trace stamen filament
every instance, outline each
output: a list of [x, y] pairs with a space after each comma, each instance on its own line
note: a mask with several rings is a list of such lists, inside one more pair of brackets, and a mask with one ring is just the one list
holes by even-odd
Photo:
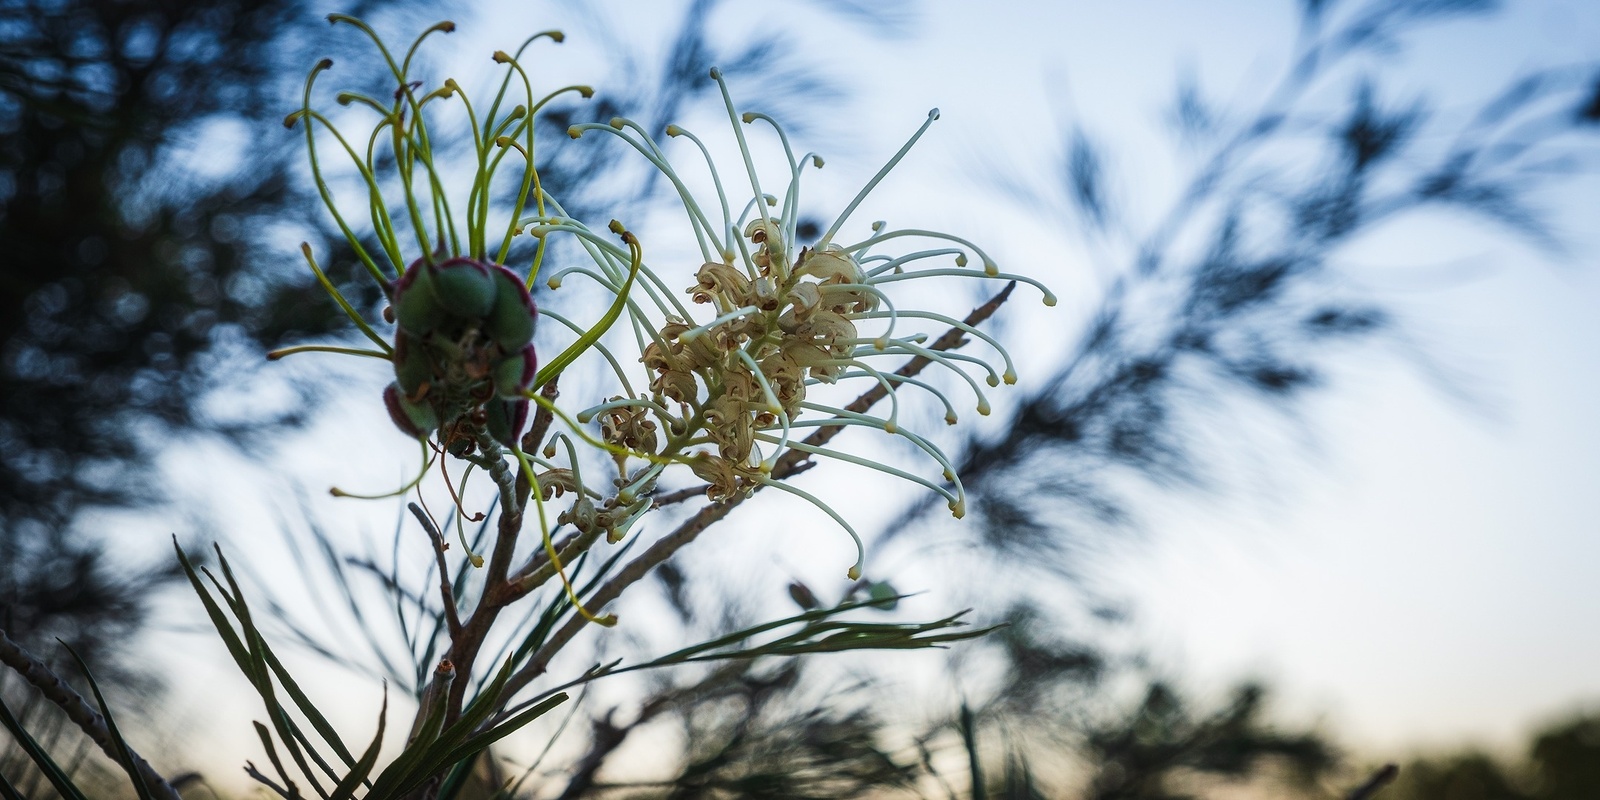
[[[989, 344], [1003, 359], [1006, 368], [1001, 378], [1007, 385], [1016, 384], [1017, 377], [1012, 360], [1008, 352], [994, 337], [975, 327], [955, 318], [933, 312], [917, 311], [900, 312], [900, 316], [931, 320], [956, 328]], [[885, 312], [868, 312], [852, 316], [863, 319], [882, 318]]]
[[392, 351], [391, 346], [371, 328], [331, 282], [317, 264], [311, 250], [309, 243], [302, 243], [301, 249], [304, 256], [321, 286], [336, 302], [345, 313], [368, 338], [378, 345], [387, 358]]
[[833, 237], [848, 218], [871, 191], [899, 162], [939, 116], [938, 108], [929, 112], [928, 118], [916, 132], [855, 196], [818, 242], [819, 248], [831, 242]]
[[426, 437], [417, 437], [422, 450], [423, 464], [416, 477], [398, 489], [391, 492], [380, 494], [362, 494], [349, 492], [336, 487], [331, 487], [329, 493], [335, 497], [346, 497], [365, 500], [385, 499], [404, 495], [420, 484], [432, 465], [433, 461]]
[[814, 496], [785, 482], [760, 476], [760, 483], [801, 497], [826, 513], [847, 532], [854, 542], [857, 552], [857, 559], [847, 573], [850, 580], [859, 580], [864, 566], [865, 552], [861, 539], [852, 526], [837, 512]]
[[702, 154], [706, 162], [718, 196], [719, 203], [722, 213], [724, 238], [720, 249], [724, 262], [733, 259], [731, 240], [733, 235], [730, 211], [725, 191], [714, 163], [707, 148], [700, 139], [689, 131], [676, 125], [668, 125], [666, 131], [669, 137], [684, 136], [695, 144]]
[[953, 276], [1017, 281], [1033, 286], [1043, 293], [1043, 301], [1046, 306], [1055, 306], [1057, 297], [1042, 283], [1029, 277], [1010, 273], [995, 272], [976, 275], [971, 270], [959, 269], [937, 268], [907, 272], [896, 275], [889, 275], [873, 278], [872, 281], [874, 285], [926, 277]]

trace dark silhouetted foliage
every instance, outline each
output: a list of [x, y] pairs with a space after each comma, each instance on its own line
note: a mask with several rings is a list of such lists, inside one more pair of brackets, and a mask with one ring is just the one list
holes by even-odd
[[[225, 414], [207, 413], [202, 404], [209, 391], [249, 371], [233, 360], [286, 340], [328, 331], [338, 312], [283, 254], [262, 244], [269, 224], [302, 218], [306, 198], [290, 185], [284, 168], [292, 154], [267, 127], [284, 111], [282, 70], [301, 51], [279, 36], [289, 21], [306, 22], [309, 6], [296, 0], [139, 0], [108, 2], [6, 0], [0, 27], [0, 240], [6, 244], [6, 266], [0, 273], [0, 552], [0, 628], [39, 647], [62, 636], [94, 664], [141, 626], [148, 591], [175, 573], [164, 568], [150, 573], [106, 558], [104, 532], [73, 529], [85, 510], [145, 505], [164, 496], [151, 463], [164, 443], [189, 431], [208, 431], [240, 440], [300, 418], [304, 410], [236, 408]], [[237, 151], [208, 152], [197, 146], [239, 135]]]

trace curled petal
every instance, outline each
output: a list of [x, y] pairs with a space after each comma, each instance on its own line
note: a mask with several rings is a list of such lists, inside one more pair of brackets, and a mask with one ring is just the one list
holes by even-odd
[[829, 245], [820, 250], [808, 250], [803, 253], [795, 273], [795, 277], [810, 276], [823, 283], [864, 283], [867, 277], [850, 255], [835, 245]]

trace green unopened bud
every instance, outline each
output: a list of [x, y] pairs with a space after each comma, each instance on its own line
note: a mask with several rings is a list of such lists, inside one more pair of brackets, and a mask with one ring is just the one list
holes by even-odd
[[434, 297], [445, 311], [457, 317], [469, 319], [481, 318], [488, 314], [493, 306], [496, 294], [496, 283], [489, 269], [482, 263], [466, 258], [454, 258], [437, 265], [428, 265]]
[[528, 404], [526, 400], [494, 399], [485, 404], [485, 424], [488, 431], [495, 440], [508, 447], [515, 447], [527, 419]]
[[521, 397], [534, 380], [537, 370], [537, 362], [534, 350], [531, 344], [502, 360], [496, 367], [493, 379], [496, 392], [499, 396], [506, 398]]
[[396, 380], [406, 397], [415, 397], [422, 386], [434, 379], [431, 361], [425, 348], [403, 329], [396, 332], [393, 358]]
[[435, 298], [432, 286], [432, 278], [423, 262], [418, 261], [411, 266], [396, 284], [394, 303], [396, 318], [399, 325], [413, 336], [423, 336], [437, 328], [444, 320], [445, 315]]
[[397, 384], [391, 383], [384, 391], [384, 401], [392, 420], [401, 431], [415, 438], [423, 438], [439, 427], [438, 413], [428, 403], [416, 403], [409, 400], [402, 394]]
[[503, 353], [516, 352], [531, 342], [535, 331], [537, 311], [523, 281], [506, 268], [497, 265], [491, 268], [496, 289], [493, 305], [487, 317], [485, 331], [499, 346]]

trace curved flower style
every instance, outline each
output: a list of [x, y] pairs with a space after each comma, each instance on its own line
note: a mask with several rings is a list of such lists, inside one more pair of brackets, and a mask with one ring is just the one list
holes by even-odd
[[[617, 542], [651, 508], [658, 478], [679, 464], [706, 482], [706, 495], [715, 503], [770, 486], [811, 501], [835, 519], [855, 540], [857, 557], [848, 574], [859, 578], [864, 550], [850, 523], [819, 498], [772, 476], [779, 459], [791, 451], [854, 463], [911, 481], [941, 495], [957, 518], [965, 512], [965, 493], [949, 459], [934, 443], [899, 424], [900, 391], [908, 385], [937, 397], [954, 425], [957, 405], [932, 384], [886, 368], [884, 360], [924, 359], [947, 369], [970, 387], [981, 415], [990, 409], [982, 385], [967, 372], [974, 366], [992, 387], [1016, 381], [1010, 357], [995, 339], [970, 325], [935, 312], [897, 306], [891, 284], [928, 278], [961, 277], [1029, 283], [1055, 298], [1031, 278], [1002, 273], [986, 253], [964, 238], [926, 230], [887, 230], [876, 222], [869, 237], [845, 245], [835, 240], [857, 207], [938, 117], [937, 110], [853, 199], [816, 243], [798, 245], [802, 169], [824, 165], [815, 153], [797, 159], [782, 128], [766, 114], [746, 113], [741, 120], [769, 124], [786, 154], [780, 199], [764, 192], [726, 83], [713, 71], [735, 132], [751, 193], [736, 213], [705, 143], [675, 124], [666, 133], [690, 141], [703, 158], [718, 196], [704, 205], [689, 192], [669, 158], [640, 126], [627, 119], [571, 127], [572, 139], [599, 130], [629, 143], [668, 179], [681, 199], [704, 263], [694, 271], [662, 272], [645, 264], [638, 240], [613, 221], [620, 243], [574, 220], [540, 183], [534, 164], [536, 113], [562, 92], [592, 93], [586, 86], [565, 87], [537, 101], [519, 58], [532, 41], [559, 33], [536, 34], [515, 55], [493, 54], [508, 70], [487, 113], [479, 115], [453, 79], [426, 93], [410, 79], [409, 68], [423, 38], [454, 27], [444, 22], [425, 31], [398, 62], [360, 20], [334, 15], [371, 36], [399, 87], [391, 103], [345, 91], [337, 102], [372, 109], [379, 115], [362, 155], [311, 103], [313, 83], [332, 63], [320, 63], [307, 80], [303, 105], [286, 123], [304, 121], [313, 174], [335, 221], [390, 302], [385, 321], [397, 323], [391, 343], [361, 317], [305, 254], [324, 286], [380, 351], [322, 347], [291, 348], [361, 353], [392, 361], [395, 378], [383, 397], [395, 425], [439, 453], [461, 458], [491, 474], [508, 509], [519, 511], [512, 458], [533, 487], [546, 551], [559, 571], [543, 503], [570, 492], [572, 504], [555, 521]], [[571, 234], [592, 263], [563, 266], [547, 279], [552, 290], [574, 273], [596, 281], [614, 296], [610, 309], [587, 327], [552, 308], [537, 310], [527, 290], [539, 275], [552, 234]], [[425, 120], [445, 101], [458, 98], [465, 109], [475, 156], [464, 222], [452, 214], [443, 159], [436, 159]], [[867, 427], [908, 440], [938, 465], [943, 480], [934, 480], [851, 453], [802, 441], [796, 431]], [[318, 162], [317, 129], [331, 133], [368, 189], [373, 251], [339, 214]], [[608, 360], [622, 390], [599, 404], [570, 415], [537, 391], [590, 349]], [[807, 396], [812, 386], [855, 381], [875, 382], [890, 404], [885, 418], [827, 404]], [[490, 230], [494, 177], [505, 156], [521, 156], [522, 180], [492, 252]], [[601, 337], [625, 312], [647, 376], [638, 389]], [[989, 344], [1002, 365], [928, 346], [927, 324], [949, 327]], [[575, 343], [540, 367], [532, 342], [540, 313], [578, 334]], [[584, 479], [577, 441], [609, 451], [617, 473], [608, 488]], [[387, 146], [404, 199], [390, 208], [378, 174], [380, 144]], [[505, 265], [515, 236], [526, 232], [538, 243], [526, 274]], [[546, 424], [523, 437], [531, 402], [567, 428], [550, 435]], [[899, 239], [932, 241], [930, 248], [892, 255], [875, 251]], [[519, 83], [526, 101], [502, 114], [508, 90]], [[407, 259], [400, 239], [414, 237], [421, 256]]]

